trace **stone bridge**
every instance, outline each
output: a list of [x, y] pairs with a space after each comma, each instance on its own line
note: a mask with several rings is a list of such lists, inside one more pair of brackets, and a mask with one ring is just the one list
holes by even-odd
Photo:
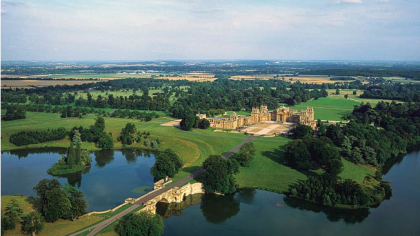
[[144, 206], [140, 211], [148, 211], [152, 213], [156, 214], [156, 205], [158, 202], [173, 203], [173, 202], [178, 203], [182, 202], [184, 199], [184, 197], [195, 194], [204, 194], [203, 184], [201, 183], [197, 183], [191, 184], [189, 183], [185, 185], [180, 187], [175, 187], [155, 197], [144, 203], [145, 208]]

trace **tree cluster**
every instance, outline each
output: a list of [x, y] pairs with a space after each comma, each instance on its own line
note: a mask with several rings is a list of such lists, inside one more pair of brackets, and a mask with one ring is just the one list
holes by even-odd
[[11, 143], [17, 146], [21, 146], [25, 145], [41, 143], [51, 141], [64, 139], [67, 135], [67, 130], [63, 127], [59, 127], [61, 128], [53, 129], [49, 129], [41, 131], [20, 131], [22, 132], [12, 134], [9, 139], [10, 143]]
[[42, 179], [34, 188], [37, 195], [36, 202], [36, 209], [40, 212], [47, 222], [54, 222], [60, 219], [68, 219], [73, 220], [86, 213], [87, 204], [83, 197], [83, 193], [72, 186], [68, 185], [63, 189], [57, 179], [52, 179], [50, 180], [46, 179]]
[[12, 105], [6, 107], [6, 111], [5, 115], [2, 118], [2, 120], [6, 121], [22, 119], [26, 119], [26, 110], [21, 106]]
[[75, 127], [71, 130], [69, 135], [72, 140], [74, 136], [76, 131], [76, 130], [80, 133], [80, 137], [81, 141], [94, 142], [98, 148], [105, 149], [110, 149], [114, 147], [114, 141], [111, 135], [112, 134], [107, 134], [105, 131], [105, 119], [102, 117], [97, 117], [93, 126], [88, 127], [90, 128], [85, 128], [81, 126], [79, 127]]
[[119, 220], [115, 228], [115, 232], [120, 236], [159, 236], [163, 235], [163, 231], [164, 225], [163, 218], [158, 214], [153, 214], [146, 211], [141, 211], [143, 212], [128, 215]]

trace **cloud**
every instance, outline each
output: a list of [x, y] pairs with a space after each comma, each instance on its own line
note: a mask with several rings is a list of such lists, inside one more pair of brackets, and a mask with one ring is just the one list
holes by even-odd
[[353, 3], [360, 4], [364, 2], [361, 0], [339, 0], [335, 2], [338, 3]]

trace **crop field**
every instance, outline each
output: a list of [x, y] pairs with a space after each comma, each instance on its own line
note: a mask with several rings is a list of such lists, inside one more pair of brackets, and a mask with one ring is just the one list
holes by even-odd
[[299, 81], [303, 83], [316, 84], [321, 84], [326, 83], [333, 84], [337, 82], [346, 82], [343, 80], [330, 80], [330, 77], [326, 76], [313, 76], [309, 75], [301, 76], [280, 76], [276, 78], [275, 79], [276, 74], [269, 74], [265, 75], [243, 75], [233, 76], [229, 79], [236, 80], [243, 80], [241, 79], [250, 80], [256, 80], [254, 79], [265, 80], [273, 79], [282, 80], [294, 83], [294, 82]]
[[207, 76], [195, 76], [187, 75], [184, 75], [180, 76], [163, 76], [155, 77], [155, 79], [159, 79], [176, 80], [184, 80], [196, 82], [212, 82], [216, 80], [216, 78]]
[[382, 77], [386, 80], [392, 81], [393, 82], [406, 84], [407, 83], [420, 83], [420, 81], [418, 80], [414, 80], [407, 78], [396, 76], [392, 77]]

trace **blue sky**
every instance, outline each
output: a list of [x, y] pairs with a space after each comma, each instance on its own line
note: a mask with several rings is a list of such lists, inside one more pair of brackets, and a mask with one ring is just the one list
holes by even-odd
[[157, 60], [234, 59], [340, 60], [420, 60], [420, 0], [414, 0], [219, 0], [121, 0], [117, 1], [101, 0], [6, 0], [1, 2], [1, 60]]

